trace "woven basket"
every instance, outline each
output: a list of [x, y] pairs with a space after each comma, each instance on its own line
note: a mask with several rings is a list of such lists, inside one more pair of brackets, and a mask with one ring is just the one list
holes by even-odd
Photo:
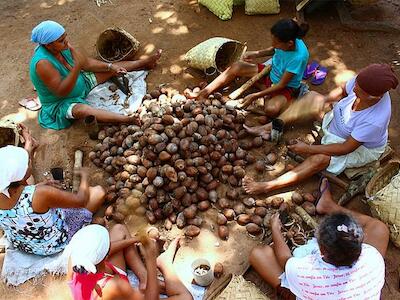
[[262, 293], [253, 283], [245, 280], [242, 276], [234, 275], [230, 274], [221, 281], [221, 285], [217, 288], [210, 294], [206, 296], [204, 300], [252, 300], [271, 300], [267, 296]]
[[138, 50], [140, 45], [139, 41], [134, 38], [131, 34], [124, 30], [116, 27], [112, 27], [105, 30], [100, 34], [97, 40], [96, 45], [96, 49], [98, 54], [101, 59], [107, 62], [117, 62], [125, 59], [132, 58], [136, 54]]
[[240, 6], [245, 4], [245, 0], [233, 0], [233, 5], [236, 6]]
[[400, 161], [390, 161], [387, 165], [377, 172], [368, 184], [365, 191], [368, 203], [370, 207], [372, 215], [387, 224], [390, 230], [390, 238], [397, 247], [400, 247]]
[[237, 41], [225, 38], [219, 37], [215, 37], [207, 40], [199, 44], [193, 48], [188, 51], [185, 56], [185, 59], [189, 66], [193, 68], [199, 69], [204, 71], [209, 68], [212, 67], [222, 72], [227, 68], [240, 59], [246, 50], [246, 45]]
[[198, 3], [201, 4], [206, 7], [219, 18], [222, 20], [227, 20], [231, 19], [233, 11], [233, 0], [198, 0]]
[[279, 0], [245, 0], [245, 12], [247, 15], [262, 14], [278, 14], [280, 11], [280, 7]]
[[17, 124], [10, 120], [0, 120], [0, 147], [5, 147], [3, 146], [11, 145], [18, 146], [20, 141], [19, 127], [18, 124]]
[[370, 5], [374, 4], [379, 0], [348, 0], [351, 5], [356, 6]]

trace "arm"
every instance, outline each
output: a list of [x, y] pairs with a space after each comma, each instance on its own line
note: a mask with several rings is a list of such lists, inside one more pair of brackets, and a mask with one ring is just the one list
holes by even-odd
[[325, 98], [325, 103], [330, 103], [337, 102], [343, 98], [347, 96], [345, 85], [341, 85], [330, 91], [328, 94], [324, 96]]
[[292, 256], [291, 252], [285, 241], [281, 232], [281, 222], [279, 218], [279, 213], [277, 213], [272, 216], [271, 220], [271, 224], [272, 238], [274, 244], [273, 249], [274, 247], [274, 252], [278, 261], [279, 264], [284, 270], [285, 268], [286, 263]]
[[156, 240], [150, 238], [144, 246], [145, 251], [144, 255], [147, 272], [147, 280], [146, 289], [144, 294], [145, 296], [145, 300], [159, 300], [159, 294], [160, 294], [158, 281], [157, 276], [157, 266], [156, 261], [158, 253]]
[[75, 85], [81, 70], [81, 65], [75, 62], [75, 64], [72, 68], [67, 77], [66, 76], [63, 80], [60, 74], [53, 66], [49, 61], [45, 60], [40, 60], [36, 66], [36, 71], [39, 77], [50, 91], [51, 91], [56, 95], [62, 97], [67, 96], [73, 89]]
[[110, 250], [108, 256], [112, 256], [114, 254], [139, 242], [137, 239], [133, 238], [129, 238], [127, 239], [116, 241], [111, 242]]
[[299, 141], [298, 140], [296, 144], [288, 146], [289, 149], [297, 153], [304, 154], [324, 154], [330, 156], [338, 156], [345, 155], [352, 152], [362, 145], [362, 144], [350, 136], [344, 143], [338, 143], [326, 145], [309, 145], [303, 142]]
[[264, 57], [271, 56], [274, 54], [274, 50], [273, 46], [262, 50], [252, 51], [246, 51], [244, 55], [243, 56], [243, 60], [248, 61], [252, 61], [252, 59]]
[[35, 192], [32, 205], [34, 210], [38, 213], [42, 213], [46, 212], [50, 208], [82, 208], [86, 206], [89, 199], [89, 192], [88, 175], [86, 171], [81, 171], [81, 180], [78, 192], [76, 194], [63, 191], [53, 187], [46, 185], [38, 185]]

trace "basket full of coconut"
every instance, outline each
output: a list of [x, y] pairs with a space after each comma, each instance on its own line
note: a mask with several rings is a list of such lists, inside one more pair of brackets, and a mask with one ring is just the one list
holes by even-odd
[[134, 56], [138, 50], [140, 45], [139, 41], [126, 31], [120, 28], [116, 27], [111, 27], [113, 28], [108, 28], [101, 33], [98, 38], [96, 44], [96, 49], [99, 56], [103, 61], [110, 62], [116, 62], [130, 58]]

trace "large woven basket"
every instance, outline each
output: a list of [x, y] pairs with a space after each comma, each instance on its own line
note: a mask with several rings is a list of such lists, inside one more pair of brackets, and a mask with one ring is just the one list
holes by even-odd
[[10, 120], [0, 120], [0, 147], [5, 147], [3, 146], [11, 145], [18, 146], [20, 141], [19, 127], [18, 124], [17, 124]]
[[253, 283], [245, 280], [243, 276], [235, 275], [230, 274], [224, 278], [221, 282], [220, 286], [214, 290], [211, 294], [207, 295], [204, 300], [252, 300], [271, 300], [267, 296], [260, 291]]
[[137, 52], [139, 48], [140, 44], [138, 40], [134, 38], [131, 34], [124, 30], [120, 28], [116, 27], [111, 27], [113, 28], [108, 28], [101, 33], [98, 38], [96, 44], [96, 49], [98, 54], [101, 59], [107, 62], [116, 62], [130, 58], [132, 58]]
[[245, 0], [245, 13], [249, 15], [262, 14], [278, 14], [280, 11], [280, 7], [279, 0]]
[[230, 66], [241, 58], [243, 54], [246, 50], [246, 45], [238, 41], [226, 38], [220, 37], [215, 37], [207, 40], [199, 44], [188, 51], [185, 56], [185, 59], [189, 66], [193, 68], [199, 69], [204, 71], [209, 68], [216, 68], [219, 72], [223, 72], [226, 68]]
[[368, 184], [365, 191], [368, 203], [370, 207], [372, 215], [387, 224], [390, 230], [390, 238], [397, 247], [400, 247], [400, 161], [390, 161], [387, 165], [377, 172]]

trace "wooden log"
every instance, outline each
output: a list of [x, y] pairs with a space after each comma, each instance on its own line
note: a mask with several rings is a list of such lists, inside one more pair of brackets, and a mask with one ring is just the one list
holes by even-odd
[[229, 96], [230, 99], [234, 100], [236, 99], [248, 89], [257, 81], [259, 80], [264, 76], [268, 74], [271, 70], [271, 65], [266, 65], [264, 69], [262, 71], [255, 75], [251, 78], [239, 88], [231, 93]]
[[76, 173], [74, 172], [82, 167], [83, 156], [83, 152], [80, 150], [76, 150], [75, 152], [74, 165], [73, 184], [72, 192], [77, 192], [79, 188], [80, 183], [80, 179], [78, 175], [74, 174]]
[[295, 211], [303, 220], [308, 226], [314, 229], [315, 229], [318, 227], [318, 223], [301, 207], [297, 205], [295, 205]]

